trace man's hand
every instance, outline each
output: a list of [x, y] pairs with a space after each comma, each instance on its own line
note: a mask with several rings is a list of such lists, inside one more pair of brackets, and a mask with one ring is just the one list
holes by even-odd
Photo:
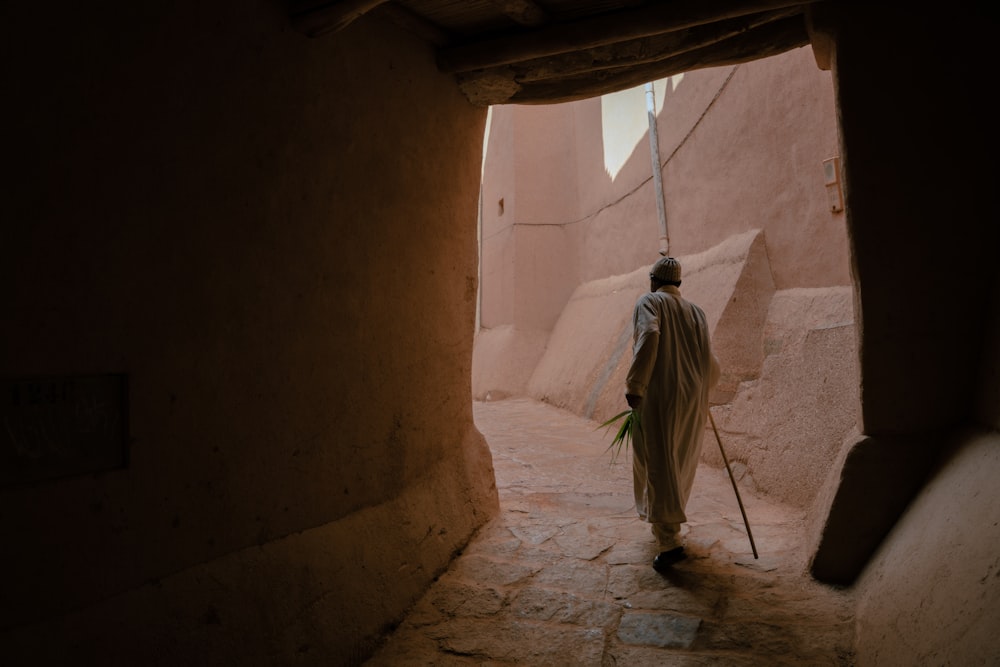
[[629, 406], [634, 409], [639, 409], [641, 406], [643, 400], [641, 396], [630, 394], [626, 394], [626, 400]]

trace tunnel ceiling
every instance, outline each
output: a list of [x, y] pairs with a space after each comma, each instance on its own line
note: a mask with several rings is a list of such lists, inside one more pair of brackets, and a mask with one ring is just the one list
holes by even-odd
[[297, 30], [316, 39], [349, 28], [352, 22], [366, 14], [394, 22], [434, 45], [439, 69], [454, 76], [462, 92], [474, 105], [557, 103], [586, 98], [632, 87], [660, 78], [702, 68], [741, 63], [791, 50], [811, 43], [806, 24], [811, 8], [824, 2], [764, 0], [739, 1], [731, 0], [410, 0], [289, 0], [290, 19]]

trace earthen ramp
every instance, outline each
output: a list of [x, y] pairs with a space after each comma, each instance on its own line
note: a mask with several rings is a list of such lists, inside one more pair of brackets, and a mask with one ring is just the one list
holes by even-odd
[[[570, 298], [550, 336], [545, 350], [528, 383], [528, 395], [600, 422], [624, 409], [623, 386], [631, 354], [631, 315], [636, 298], [649, 288], [648, 265], [630, 273], [581, 284]], [[679, 257], [683, 268], [681, 291], [684, 297], [700, 305], [706, 313], [716, 351], [724, 370], [717, 399], [721, 401], [734, 393], [740, 381], [758, 372], [762, 361], [761, 334], [774, 288], [766, 255], [763, 233], [757, 229], [730, 238], [705, 252]]]

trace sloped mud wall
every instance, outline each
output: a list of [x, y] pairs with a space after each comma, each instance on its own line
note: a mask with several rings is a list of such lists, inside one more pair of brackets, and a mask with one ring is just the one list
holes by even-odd
[[[679, 258], [684, 268], [682, 294], [705, 310], [724, 377], [712, 397], [714, 414], [731, 463], [744, 483], [802, 509], [810, 506], [832, 467], [844, 442], [856, 430], [857, 390], [852, 292], [849, 288], [822, 288], [773, 291], [762, 232], [748, 232], [700, 254]], [[624, 409], [624, 382], [632, 352], [631, 314], [636, 298], [648, 288], [648, 267], [633, 273], [588, 283], [577, 289], [556, 326], [529, 383], [527, 395], [602, 422]], [[719, 468], [724, 465], [716, 445], [703, 447], [703, 460]]]
[[[853, 291], [847, 287], [789, 289], [775, 292], [767, 310], [767, 319], [756, 340], [764, 355], [757, 377], [740, 382], [730, 402], [714, 409], [715, 420], [729, 458], [739, 464], [736, 469], [743, 482], [783, 501], [803, 508], [810, 507], [847, 442], [858, 435], [859, 381], [856, 358], [857, 330], [854, 322]], [[715, 466], [724, 465], [716, 447], [705, 447], [706, 459]]]
[[[628, 274], [587, 283], [577, 289], [558, 321], [528, 385], [528, 395], [601, 422], [624, 409], [624, 386], [632, 349], [632, 312], [637, 297], [649, 288], [649, 265]], [[713, 335], [717, 355], [723, 368], [749, 366], [752, 359], [760, 356], [744, 341], [758, 338], [771, 291], [762, 233], [756, 230], [734, 237], [702, 254], [679, 257], [683, 268], [682, 295], [702, 307]], [[733, 322], [733, 332], [719, 332], [719, 323], [725, 318]], [[731, 307], [735, 314], [726, 314]]]

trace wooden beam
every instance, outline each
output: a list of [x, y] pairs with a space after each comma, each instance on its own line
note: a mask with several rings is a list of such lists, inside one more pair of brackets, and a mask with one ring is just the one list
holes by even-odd
[[516, 81], [524, 83], [597, 72], [603, 70], [654, 63], [688, 52], [705, 48], [776, 21], [803, 14], [803, 10], [799, 6], [719, 22], [714, 24], [697, 26], [688, 30], [673, 32], [578, 52], [521, 62], [497, 69], [515, 72]]
[[832, 13], [835, 9], [828, 5], [818, 5], [807, 9], [806, 14], [806, 23], [810, 36], [814, 57], [818, 67], [822, 70], [827, 71], [831, 70], [836, 41], [835, 34], [836, 15]]
[[491, 0], [494, 5], [505, 15], [514, 21], [523, 25], [532, 26], [538, 26], [544, 24], [548, 19], [545, 11], [535, 3], [528, 0]]
[[673, 2], [661, 2], [631, 10], [611, 13], [567, 24], [555, 25], [509, 36], [441, 49], [438, 54], [438, 68], [445, 72], [459, 73], [499, 66], [647, 37], [770, 10], [807, 5], [819, 0], [677, 0]]
[[359, 18], [388, 0], [338, 0], [334, 2], [328, 2], [313, 6], [308, 6], [312, 3], [298, 3], [298, 7], [293, 6], [291, 17], [292, 24], [295, 29], [310, 37], [316, 37], [342, 30]]
[[454, 41], [450, 34], [436, 25], [394, 2], [386, 2], [372, 11], [372, 15], [389, 21], [422, 39], [438, 47], [449, 44]]
[[524, 83], [499, 76], [496, 69], [490, 71], [490, 76], [483, 80], [478, 80], [475, 75], [456, 75], [459, 86], [470, 102], [477, 106], [488, 106], [496, 104], [545, 104], [575, 101], [635, 87], [657, 79], [703, 68], [739, 64], [782, 53], [809, 44], [809, 38], [804, 19], [800, 14], [783, 20], [777, 21], [703, 48], [671, 56], [661, 60], [632, 67], [627, 66], [535, 82]]

